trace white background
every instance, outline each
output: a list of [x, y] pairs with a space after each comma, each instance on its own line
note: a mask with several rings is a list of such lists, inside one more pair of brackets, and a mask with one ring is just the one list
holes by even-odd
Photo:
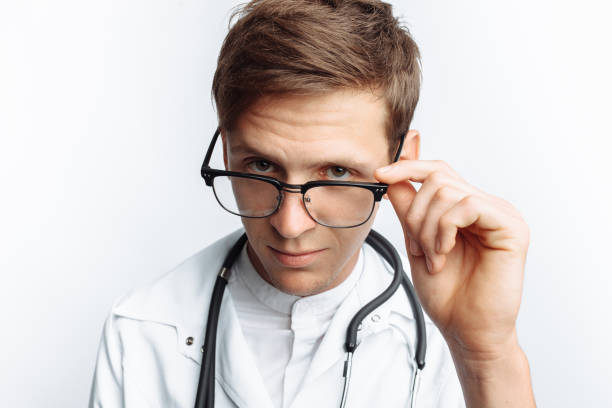
[[[220, 210], [199, 176], [199, 167], [216, 122], [210, 95], [211, 80], [233, 2], [116, 0], [94, 1], [61, 0], [19, 1], [0, 4], [0, 304], [2, 331], [0, 338], [0, 405], [4, 407], [85, 407], [103, 322], [113, 300], [133, 287], [148, 283], [203, 247], [240, 226], [239, 220]], [[612, 267], [609, 263], [612, 228], [611, 102], [612, 78], [610, 9], [606, 1], [517, 0], [513, 1], [441, 0], [437, 1], [396, 1], [396, 15], [401, 15], [421, 48], [424, 81], [414, 125], [422, 134], [421, 160], [444, 159], [471, 184], [514, 203], [532, 228], [523, 297], [518, 323], [520, 342], [529, 358], [537, 403], [543, 407], [611, 407]], [[374, 224], [404, 252], [402, 233], [388, 202]]]

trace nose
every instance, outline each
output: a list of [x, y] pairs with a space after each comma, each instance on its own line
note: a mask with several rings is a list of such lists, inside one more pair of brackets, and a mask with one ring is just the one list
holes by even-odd
[[287, 239], [296, 238], [306, 231], [316, 227], [316, 222], [309, 216], [303, 203], [301, 194], [291, 192], [283, 191], [283, 197], [280, 208], [272, 215], [269, 218], [271, 224], [278, 232], [282, 236]]

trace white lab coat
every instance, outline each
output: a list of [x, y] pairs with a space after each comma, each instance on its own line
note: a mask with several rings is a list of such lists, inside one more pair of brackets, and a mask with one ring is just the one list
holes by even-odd
[[[172, 270], [149, 284], [132, 290], [115, 301], [105, 322], [99, 347], [89, 402], [89, 408], [139, 407], [193, 408], [200, 371], [209, 300], [217, 273], [228, 250], [244, 230], [240, 229], [224, 237], [190, 257]], [[400, 288], [392, 298], [369, 315], [363, 322], [358, 338], [359, 345], [355, 353], [347, 406], [351, 408], [364, 407], [409, 407], [411, 385], [416, 367], [413, 359], [415, 347], [415, 322], [406, 296]], [[365, 264], [361, 278], [337, 311], [312, 361], [301, 388], [290, 408], [323, 408], [339, 406], [343, 384], [342, 372], [345, 356], [343, 348], [348, 323], [357, 310], [382, 291], [390, 281], [393, 271], [369, 245], [364, 244]], [[217, 343], [215, 401], [215, 407], [273, 408], [271, 400], [243, 335], [230, 293], [226, 289], [220, 312]], [[417, 394], [417, 407], [465, 407], [457, 375], [447, 347], [437, 328], [426, 315], [427, 343], [426, 363]], [[403, 267], [409, 271], [409, 261], [402, 256]]]

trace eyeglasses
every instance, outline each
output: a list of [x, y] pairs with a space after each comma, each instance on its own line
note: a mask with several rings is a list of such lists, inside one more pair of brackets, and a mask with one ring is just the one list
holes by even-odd
[[[318, 180], [308, 182], [304, 184], [288, 184], [271, 177], [247, 173], [214, 169], [210, 168], [209, 163], [220, 131], [217, 127], [201, 167], [201, 174], [207, 186], [211, 187], [220, 206], [232, 214], [248, 218], [264, 218], [276, 213], [282, 204], [284, 193], [300, 193], [306, 211], [313, 220], [321, 225], [333, 228], [350, 228], [362, 225], [370, 219], [376, 204], [387, 191], [388, 185], [383, 183]], [[398, 159], [403, 143], [402, 139], [394, 161]]]

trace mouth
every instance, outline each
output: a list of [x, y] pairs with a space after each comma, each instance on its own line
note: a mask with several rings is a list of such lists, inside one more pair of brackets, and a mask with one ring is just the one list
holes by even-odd
[[275, 259], [282, 265], [286, 267], [295, 267], [293, 268], [303, 267], [315, 261], [320, 254], [324, 251], [324, 249], [308, 251], [304, 252], [287, 252], [278, 250], [269, 246], [268, 246]]

